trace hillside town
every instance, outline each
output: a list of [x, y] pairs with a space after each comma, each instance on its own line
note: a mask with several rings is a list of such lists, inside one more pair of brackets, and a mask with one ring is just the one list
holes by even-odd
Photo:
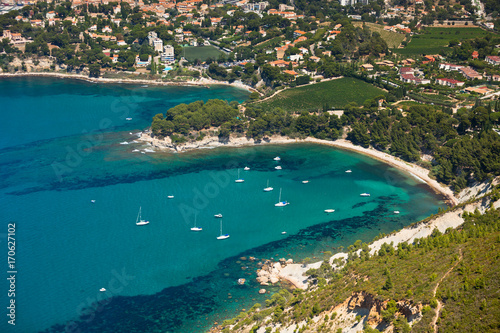
[[[237, 82], [258, 91], [261, 96], [268, 96], [278, 89], [289, 88], [341, 76], [354, 76], [387, 89], [397, 98], [405, 97], [425, 102], [419, 95], [422, 90], [447, 96], [444, 106], [463, 106], [471, 101], [460, 97], [469, 94], [479, 97], [495, 95], [500, 77], [499, 39], [496, 35], [500, 28], [496, 4], [486, 3], [475, 6], [468, 0], [452, 3], [448, 1], [369, 1], [341, 0], [337, 2], [280, 3], [276, 1], [252, 1], [162, 0], [131, 0], [119, 2], [104, 0], [74, 0], [70, 2], [55, 1], [3, 0], [3, 13], [0, 17], [0, 69], [3, 73], [40, 72], [46, 71], [83, 74], [93, 77], [113, 77], [128, 76], [164, 81], [179, 81], [208, 80], [228, 83]], [[435, 27], [446, 29], [481, 29], [484, 37], [474, 36], [469, 41], [457, 32], [440, 51], [434, 54], [404, 52]]]

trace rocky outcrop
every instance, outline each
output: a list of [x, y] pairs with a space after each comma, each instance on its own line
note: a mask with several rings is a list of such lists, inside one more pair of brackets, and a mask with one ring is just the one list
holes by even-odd
[[407, 320], [411, 325], [414, 323], [419, 321], [422, 317], [422, 313], [423, 305], [420, 303], [414, 304], [413, 302], [405, 300], [406, 301], [401, 301], [397, 302], [398, 308], [401, 313], [405, 316]]
[[[283, 260], [279, 262], [274, 262], [270, 260], [266, 260], [263, 265], [261, 269], [257, 271], [257, 281], [262, 285], [268, 285], [269, 283], [274, 284], [280, 281], [279, 275], [280, 275], [281, 270], [286, 266], [286, 262], [283, 258]], [[292, 262], [293, 264], [293, 259]]]
[[213, 128], [206, 131], [212, 134], [208, 135], [201, 140], [193, 140], [183, 143], [173, 143], [170, 137], [160, 138], [154, 137], [149, 133], [143, 133], [138, 140], [144, 142], [148, 143], [153, 147], [160, 149], [166, 149], [178, 152], [196, 149], [213, 148], [224, 146], [229, 146], [233, 147], [242, 146], [267, 144], [271, 143], [275, 144], [282, 143], [296, 142], [296, 140], [276, 135], [275, 136], [267, 137], [261, 140], [256, 140], [242, 136], [238, 136], [232, 135], [228, 138], [220, 138], [215, 135], [219, 129]]
[[288, 265], [293, 264], [293, 259], [287, 259], [281, 258], [278, 262], [274, 262], [270, 260], [266, 260], [263, 265], [261, 269], [257, 271], [257, 281], [262, 285], [266, 285], [278, 283], [281, 280], [288, 280], [282, 276], [282, 272], [284, 268]]
[[221, 139], [216, 136], [208, 136], [201, 140], [192, 140], [188, 142], [184, 143], [174, 143], [170, 137], [160, 138], [153, 137], [147, 133], [143, 133], [138, 140], [149, 143], [152, 147], [160, 149], [168, 149], [173, 151], [180, 152], [194, 149], [211, 148], [227, 145], [230, 141], [226, 139]]
[[349, 298], [343, 303], [336, 307], [336, 311], [349, 313], [354, 311], [358, 311], [363, 308], [368, 314], [367, 318], [368, 324], [372, 325], [376, 325], [381, 322], [381, 311], [386, 308], [386, 302], [378, 300], [371, 295], [365, 292], [360, 292], [356, 293], [353, 293], [351, 297]]
[[[367, 324], [373, 327], [388, 326], [388, 324], [383, 322], [382, 315], [382, 311], [386, 310], [387, 306], [388, 300], [381, 300], [366, 292], [357, 292], [353, 294], [341, 304], [340, 304], [331, 311], [339, 314], [338, 320], [342, 321], [352, 317], [360, 313], [368, 315], [366, 320]], [[420, 320], [422, 316], [421, 311], [423, 307], [421, 303], [416, 304], [410, 301], [402, 300], [397, 302], [398, 311], [400, 315], [404, 315], [409, 323], [412, 324]]]

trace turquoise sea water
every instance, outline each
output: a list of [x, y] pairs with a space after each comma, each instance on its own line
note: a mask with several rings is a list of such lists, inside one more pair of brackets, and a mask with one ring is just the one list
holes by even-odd
[[[255, 275], [258, 263], [265, 258], [321, 258], [324, 251], [335, 251], [358, 240], [369, 241], [379, 233], [393, 231], [436, 212], [444, 203], [424, 185], [395, 169], [363, 156], [319, 145], [305, 144], [203, 150], [179, 154], [144, 151], [149, 148], [133, 141], [136, 133], [147, 127], [152, 116], [178, 103], [217, 98], [242, 101], [248, 96], [247, 92], [226, 87], [200, 88], [116, 86], [37, 78], [0, 80], [0, 109], [4, 121], [0, 122], [0, 207], [2, 226], [0, 240], [6, 256], [7, 223], [16, 222], [16, 332], [115, 332], [120, 331], [203, 332], [216, 321], [220, 322], [257, 302], [263, 302], [268, 295], [259, 295]], [[231, 236], [225, 241], [218, 240], [220, 222], [214, 215], [223, 213], [223, 231]], [[150, 225], [135, 226], [139, 206]], [[291, 202], [288, 207], [275, 207], [281, 187], [283, 200]], [[0, 324], [0, 332], [14, 331], [4, 319]], [[191, 232], [195, 218], [202, 232]], [[274, 191], [262, 192], [268, 180]], [[234, 183], [239, 171], [245, 183]], [[248, 281], [242, 287], [235, 282], [242, 277]], [[2, 292], [2, 304], [7, 304], [6, 292]], [[371, 197], [359, 197], [362, 192], [371, 192]], [[325, 214], [324, 209], [336, 209], [333, 214]], [[9, 286], [5, 281], [0, 287], [7, 291]], [[241, 257], [258, 257], [253, 262]], [[272, 161], [279, 154], [281, 162]], [[279, 287], [268, 287], [271, 293]]]

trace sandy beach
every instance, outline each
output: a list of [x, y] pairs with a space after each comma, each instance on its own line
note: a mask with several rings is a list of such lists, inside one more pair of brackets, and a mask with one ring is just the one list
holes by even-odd
[[179, 152], [202, 148], [229, 147], [270, 144], [285, 144], [305, 142], [327, 145], [356, 152], [376, 159], [397, 168], [410, 174], [430, 187], [436, 192], [443, 195], [451, 206], [455, 206], [459, 202], [450, 188], [429, 177], [429, 170], [372, 148], [364, 148], [353, 144], [349, 141], [341, 139], [334, 141], [323, 140], [309, 137], [304, 140], [287, 138], [282, 136], [272, 136], [265, 140], [256, 142], [252, 139], [244, 137], [231, 138], [226, 142], [220, 142], [218, 137], [208, 136], [200, 141], [190, 142], [179, 145], [174, 145], [168, 137], [162, 140], [156, 138], [152, 138], [149, 134], [143, 133], [139, 140], [150, 143], [153, 146], [160, 149], [165, 149]]
[[259, 92], [251, 87], [250, 87], [239, 82], [230, 83], [226, 81], [220, 81], [204, 78], [188, 81], [169, 81], [167, 82], [155, 80], [141, 79], [126, 79], [96, 78], [92, 78], [86, 75], [78, 74], [67, 74], [51, 72], [20, 72], [16, 73], [0, 73], [0, 78], [5, 77], [53, 77], [63, 79], [74, 79], [94, 83], [123, 84], [157, 85], [158, 86], [199, 86], [208, 87], [214, 85], [225, 85], [253, 92]]
[[405, 161], [401, 159], [383, 152], [376, 150], [372, 147], [366, 148], [352, 144], [351, 142], [341, 139], [334, 141], [329, 141], [312, 138], [308, 138], [304, 141], [328, 145], [360, 153], [369, 156], [406, 172], [412, 175], [423, 182], [427, 183], [433, 190], [445, 196], [452, 207], [459, 203], [452, 190], [448, 186], [444, 185], [429, 177], [429, 170], [414, 164]]

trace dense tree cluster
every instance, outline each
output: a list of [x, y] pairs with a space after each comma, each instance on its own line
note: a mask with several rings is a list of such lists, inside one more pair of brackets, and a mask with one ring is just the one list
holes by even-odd
[[[423, 163], [431, 169], [433, 175], [440, 181], [454, 186], [456, 190], [462, 189], [474, 181], [482, 181], [492, 175], [500, 175], [500, 136], [492, 130], [492, 125], [499, 122], [500, 104], [482, 106], [478, 104], [470, 110], [463, 108], [453, 115], [435, 107], [425, 105], [413, 106], [403, 113], [395, 108], [378, 108], [378, 100], [386, 98], [382, 95], [366, 101], [361, 107], [353, 103], [346, 106], [342, 117], [323, 111], [310, 113], [306, 111], [296, 114], [277, 108], [265, 110], [259, 105], [247, 104], [244, 113], [240, 113], [235, 101], [231, 105], [219, 100], [211, 100], [205, 103], [200, 101], [189, 104], [181, 104], [167, 111], [166, 118], [160, 113], [153, 118], [152, 129], [154, 136], [182, 135], [187, 136], [193, 131], [199, 131], [211, 128], [217, 128], [219, 136], [227, 137], [233, 132], [258, 140], [275, 135], [294, 137], [312, 137], [335, 140], [345, 131], [349, 140], [364, 147], [372, 146], [379, 150], [395, 155], [407, 161]], [[421, 162], [421, 154], [426, 154], [432, 158], [432, 162]]]
[[387, 43], [381, 38], [379, 34], [375, 32], [371, 32], [368, 26], [358, 27], [354, 27], [349, 20], [346, 19], [338, 21], [343, 27], [340, 34], [326, 47], [328, 50], [332, 51], [332, 55], [339, 59], [346, 56], [357, 58], [361, 56], [370, 55], [378, 56], [383, 53], [388, 53], [388, 48]]
[[165, 116], [161, 114], [154, 115], [151, 129], [154, 136], [162, 137], [169, 136], [176, 134], [187, 135], [192, 131], [199, 131], [213, 127], [218, 128], [220, 136], [228, 137], [231, 131], [236, 132], [240, 129], [242, 121], [238, 118], [239, 112], [237, 102], [228, 103], [221, 100], [210, 100], [205, 103], [202, 101], [198, 101], [188, 104], [183, 103], [169, 109]]
[[412, 106], [404, 115], [396, 109], [376, 110], [375, 101], [366, 101], [363, 109], [349, 105], [342, 117], [343, 123], [351, 125], [351, 130], [346, 137], [354, 143], [367, 147], [371, 145], [380, 150], [385, 150], [410, 162], [420, 162], [420, 154], [427, 154], [433, 157], [432, 172], [441, 182], [454, 185], [457, 190], [463, 188], [472, 181], [484, 181], [489, 175], [500, 175], [500, 136], [491, 129], [493, 123], [498, 122], [498, 109], [493, 110], [491, 106], [486, 107], [478, 105], [470, 110], [463, 108], [453, 115], [441, 111], [432, 106]]

